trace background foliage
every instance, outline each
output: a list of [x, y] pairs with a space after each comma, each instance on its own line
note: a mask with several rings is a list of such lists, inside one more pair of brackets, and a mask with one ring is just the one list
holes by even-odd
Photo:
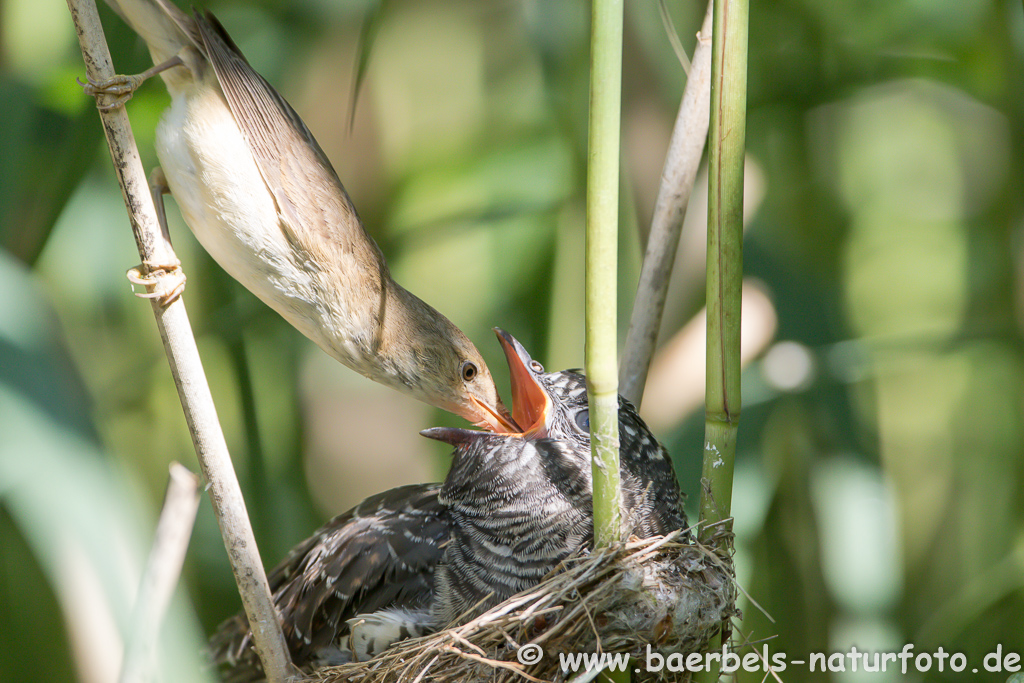
[[[1022, 392], [1024, 385], [1024, 97], [1024, 14], [1016, 0], [962, 0], [958, 2], [787, 0], [751, 4], [746, 269], [762, 293], [760, 340], [746, 372], [734, 502], [740, 580], [776, 622], [744, 603], [743, 633], [793, 657], [848, 648], [964, 652], [975, 667], [989, 651], [1024, 652], [1024, 544]], [[0, 529], [0, 680], [108, 680], [118, 661], [116, 632], [124, 627], [172, 459], [197, 468], [147, 303], [132, 298], [123, 274], [137, 259], [93, 105], [73, 81], [84, 72], [64, 3], [8, 0], [0, 7]], [[399, 281], [450, 316], [478, 344], [503, 388], [508, 375], [488, 328], [502, 325], [551, 369], [582, 365], [582, 254], [588, 31], [587, 7], [570, 1], [222, 1], [211, 5], [253, 64], [296, 106], [329, 155]], [[415, 432], [455, 420], [365, 381], [329, 359], [228, 278], [203, 253], [171, 208], [172, 232], [189, 277], [186, 300], [267, 565], [272, 565], [322, 521], [377, 490], [443, 476], [448, 454]], [[624, 101], [624, 193], [620, 320], [626, 320], [667, 140], [685, 79], [653, 2], [627, 2]], [[166, 666], [188, 681], [202, 635], [240, 607], [212, 515], [204, 501], [167, 640]], [[703, 424], [697, 403], [703, 358], [671, 343], [656, 365], [643, 410], [673, 453], [683, 485], [695, 504]], [[701, 309], [703, 201], [694, 199], [664, 333], [667, 342]], [[168, 95], [153, 82], [128, 105], [143, 156], [153, 166], [152, 134]], [[142, 71], [149, 55], [116, 17], [101, 7], [119, 72]], [[670, 1], [672, 17], [688, 50], [705, 7]], [[372, 45], [358, 102], [352, 99], [362, 26]], [[783, 680], [823, 680], [792, 666]], [[845, 674], [837, 678], [897, 678], [899, 674]], [[920, 680], [950, 679], [933, 669]]]

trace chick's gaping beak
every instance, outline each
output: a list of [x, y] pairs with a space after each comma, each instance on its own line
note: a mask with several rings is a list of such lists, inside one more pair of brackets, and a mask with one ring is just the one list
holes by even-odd
[[507, 332], [499, 328], [494, 328], [506, 357], [510, 372], [512, 396], [512, 419], [519, 427], [519, 433], [529, 437], [543, 436], [547, 430], [547, 421], [551, 408], [551, 401], [547, 393], [538, 380], [536, 371], [532, 368], [533, 360], [523, 346]]

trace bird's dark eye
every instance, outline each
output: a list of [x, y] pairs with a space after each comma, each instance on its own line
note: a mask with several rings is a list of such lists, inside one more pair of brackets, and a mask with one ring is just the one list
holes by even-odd
[[477, 376], [478, 372], [477, 366], [472, 361], [467, 361], [462, 364], [461, 373], [464, 381], [472, 381]]
[[535, 372], [539, 373], [543, 373], [544, 369], [543, 365], [538, 362], [534, 360], [535, 361], [531, 361], [531, 367]]
[[583, 431], [588, 432], [590, 427], [589, 412], [587, 408], [576, 413], [575, 418], [576, 425]]

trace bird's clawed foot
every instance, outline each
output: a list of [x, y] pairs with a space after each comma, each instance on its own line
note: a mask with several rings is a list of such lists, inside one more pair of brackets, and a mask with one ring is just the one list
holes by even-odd
[[[103, 111], [108, 111], [125, 105], [132, 97], [135, 91], [139, 88], [146, 78], [142, 73], [138, 75], [117, 75], [103, 81], [94, 81], [90, 79], [84, 84], [80, 79], [76, 79], [86, 94], [97, 98], [97, 108]], [[98, 99], [102, 94], [113, 98], [101, 104]]]
[[90, 78], [86, 83], [76, 79], [83, 88], [86, 94], [99, 98], [102, 94], [114, 99], [101, 104], [97, 98], [97, 107], [102, 111], [108, 111], [125, 105], [144, 81], [153, 76], [171, 68], [184, 65], [182, 59], [176, 55], [162, 63], [154, 66], [137, 75], [117, 75], [102, 81], [94, 81]]
[[126, 276], [133, 285], [139, 285], [147, 288], [147, 292], [135, 292], [137, 297], [155, 299], [164, 307], [168, 306], [180, 297], [185, 288], [186, 278], [179, 263], [167, 264], [148, 264], [144, 263], [127, 271]]

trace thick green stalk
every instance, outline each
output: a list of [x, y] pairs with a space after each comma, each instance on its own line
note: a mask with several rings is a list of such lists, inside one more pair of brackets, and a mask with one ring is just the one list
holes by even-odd
[[[748, 0], [715, 0], [711, 73], [711, 110], [709, 136], [709, 200], [708, 204], [707, 299], [706, 422], [700, 504], [701, 540], [710, 543], [721, 529], [707, 527], [730, 517], [737, 430], [741, 406], [740, 381], [740, 320], [742, 277], [743, 175], [744, 164], [747, 63]], [[719, 679], [718, 672], [705, 671], [697, 675], [697, 681], [710, 683]], [[708, 651], [720, 650], [725, 634], [721, 631], [708, 644]], [[730, 551], [730, 535], [722, 535], [721, 550]]]
[[[700, 508], [701, 519], [710, 525], [730, 517], [736, 438], [741, 406], [740, 383], [740, 318], [742, 275], [743, 196], [746, 98], [748, 0], [716, 0], [714, 14], [711, 87], [710, 150], [707, 273], [707, 338], [706, 427]], [[714, 531], [702, 527], [701, 537], [707, 539]]]
[[623, 0], [594, 0], [592, 7], [592, 29], [587, 191], [586, 262], [586, 373], [588, 382], [592, 447], [594, 524], [596, 546], [607, 545], [620, 538], [620, 508], [618, 438], [616, 302], [621, 79], [623, 16]]

